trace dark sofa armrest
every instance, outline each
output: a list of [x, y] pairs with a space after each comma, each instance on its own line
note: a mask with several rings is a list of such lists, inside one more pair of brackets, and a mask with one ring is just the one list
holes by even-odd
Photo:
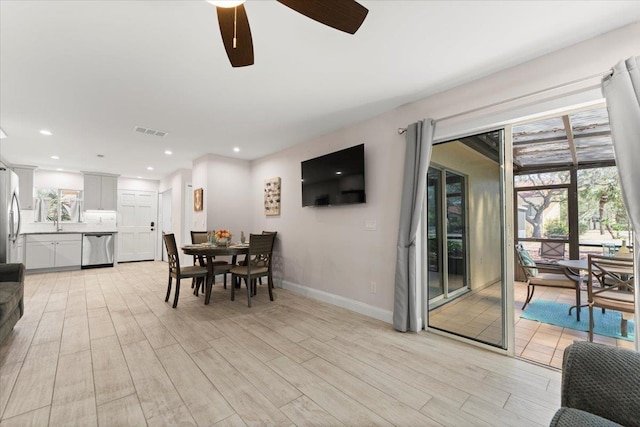
[[576, 409], [563, 407], [556, 412], [550, 424], [550, 427], [624, 427], [617, 423], [590, 413]]
[[23, 264], [19, 263], [11, 263], [7, 264], [0, 264], [0, 282], [23, 282], [24, 280], [25, 268]]
[[588, 412], [626, 426], [640, 426], [640, 386], [640, 353], [633, 351], [587, 342], [576, 342], [565, 349], [563, 363], [561, 403], [563, 407], [573, 408]]

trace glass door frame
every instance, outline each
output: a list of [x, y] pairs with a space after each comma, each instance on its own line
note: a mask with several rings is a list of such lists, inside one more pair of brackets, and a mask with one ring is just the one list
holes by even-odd
[[[501, 190], [503, 202], [501, 210], [501, 226], [503, 231], [501, 252], [502, 266], [502, 287], [503, 297], [502, 312], [504, 349], [452, 333], [429, 327], [428, 283], [426, 279], [428, 275], [428, 244], [420, 244], [421, 264], [421, 295], [419, 303], [422, 309], [423, 328], [429, 332], [444, 336], [498, 353], [515, 356], [515, 348], [514, 281], [515, 251], [514, 237], [515, 233], [515, 219], [511, 213], [514, 212], [513, 156], [512, 124], [494, 125], [465, 132], [434, 141], [434, 145], [470, 135], [478, 134], [483, 132], [502, 131], [502, 150], [500, 150], [500, 167]], [[421, 226], [422, 242], [427, 242], [428, 231], [426, 226]], [[426, 196], [424, 208], [426, 212]]]
[[[430, 163], [429, 169], [437, 170], [440, 174], [438, 194], [436, 202], [436, 208], [438, 212], [436, 228], [436, 232], [439, 237], [439, 266], [441, 275], [440, 279], [443, 292], [432, 300], [429, 299], [428, 292], [425, 293], [427, 304], [427, 310], [435, 308], [446, 303], [451, 299], [455, 299], [462, 294], [469, 291], [469, 264], [468, 251], [469, 245], [468, 238], [468, 176], [465, 174], [448, 167], [444, 167], [434, 163]], [[448, 237], [447, 226], [448, 221], [446, 197], [447, 197], [447, 186], [446, 179], [447, 173], [452, 173], [460, 177], [464, 180], [464, 186], [462, 195], [463, 199], [463, 213], [464, 220], [462, 244], [464, 263], [463, 286], [449, 293]], [[429, 270], [427, 265], [425, 278], [427, 291], [429, 287]], [[428, 214], [428, 198], [425, 197], [424, 208], [424, 212]], [[429, 246], [427, 242], [426, 248], [427, 258], [429, 253]], [[428, 227], [425, 227], [426, 233], [428, 234]], [[428, 243], [428, 235], [426, 239]]]

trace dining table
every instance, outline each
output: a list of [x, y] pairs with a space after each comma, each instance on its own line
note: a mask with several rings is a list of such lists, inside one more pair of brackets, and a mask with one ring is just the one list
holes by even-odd
[[[565, 268], [565, 275], [569, 278], [577, 282], [577, 286], [582, 286], [583, 278], [581, 271], [588, 270], [588, 259], [572, 259], [570, 260], [560, 260], [556, 263], [561, 266]], [[587, 307], [587, 304], [580, 304], [580, 298], [578, 295], [578, 304], [570, 307], [569, 312], [570, 315], [574, 308], [578, 311], [577, 318], [578, 322], [580, 319], [579, 311], [583, 307]]]
[[[558, 265], [565, 267], [568, 273], [573, 275], [580, 276], [582, 271], [588, 271], [589, 267], [588, 263], [588, 259], [585, 258], [581, 259], [559, 260]], [[613, 256], [621, 258], [633, 258], [633, 253], [627, 253], [625, 254], [617, 254]]]
[[[206, 257], [207, 260], [206, 265], [208, 271], [205, 286], [205, 299], [204, 304], [208, 305], [210, 301], [214, 278], [214, 266], [213, 259], [218, 256], [232, 256], [231, 266], [236, 264], [238, 255], [248, 254], [249, 250], [249, 243], [233, 243], [226, 245], [217, 245], [214, 243], [201, 243], [199, 244], [189, 244], [181, 247], [184, 254], [189, 255]], [[232, 283], [232, 286], [236, 285]]]
[[577, 275], [580, 270], [588, 270], [588, 259], [574, 259], [572, 260], [558, 260], [558, 264], [568, 269], [573, 271]]

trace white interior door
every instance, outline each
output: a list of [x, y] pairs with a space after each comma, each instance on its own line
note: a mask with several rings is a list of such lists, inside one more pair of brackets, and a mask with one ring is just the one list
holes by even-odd
[[118, 262], [155, 260], [157, 217], [157, 193], [148, 191], [126, 190], [118, 190]]

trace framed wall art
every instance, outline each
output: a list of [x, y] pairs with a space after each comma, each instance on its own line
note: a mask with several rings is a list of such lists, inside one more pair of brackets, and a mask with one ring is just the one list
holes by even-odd
[[275, 216], [280, 215], [281, 187], [281, 177], [268, 178], [270, 179], [265, 180], [264, 191], [264, 210], [266, 216]]
[[202, 211], [203, 209], [203, 188], [199, 188], [194, 190], [194, 211]]

